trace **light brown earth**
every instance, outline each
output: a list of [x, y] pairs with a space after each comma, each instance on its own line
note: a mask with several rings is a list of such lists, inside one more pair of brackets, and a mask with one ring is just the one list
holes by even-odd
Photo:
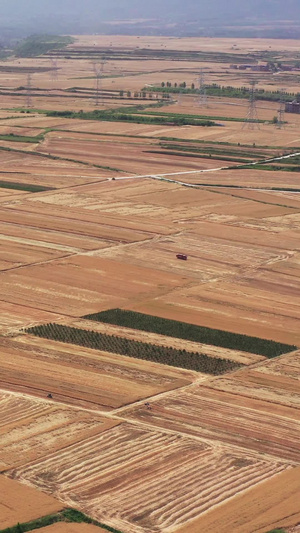
[[41, 533], [107, 533], [107, 529], [100, 528], [100, 527], [82, 523], [78, 524], [74, 523], [64, 523], [60, 522], [47, 527], [41, 529]]
[[21, 484], [0, 474], [0, 524], [2, 529], [14, 526], [18, 523], [28, 522], [37, 518], [60, 511], [63, 507], [62, 503], [50, 496], [42, 492]]

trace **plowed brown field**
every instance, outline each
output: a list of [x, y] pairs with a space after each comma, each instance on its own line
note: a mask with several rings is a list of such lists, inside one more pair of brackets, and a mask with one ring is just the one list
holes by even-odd
[[25, 486], [0, 474], [0, 525], [2, 529], [14, 526], [18, 523], [28, 522], [37, 518], [60, 511], [63, 507], [62, 503], [47, 495], [30, 487]]

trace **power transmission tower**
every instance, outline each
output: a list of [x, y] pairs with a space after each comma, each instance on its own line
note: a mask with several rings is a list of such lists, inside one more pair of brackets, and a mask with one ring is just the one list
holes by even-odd
[[278, 118], [276, 126], [279, 130], [280, 129], [284, 128], [285, 116], [285, 98], [284, 100], [285, 89], [282, 88], [280, 92], [280, 99], [278, 113]]
[[51, 78], [54, 90], [55, 89], [57, 89], [58, 75], [58, 65], [57, 58], [52, 58], [50, 59], [51, 63]]
[[100, 102], [102, 106], [104, 104], [102, 88], [102, 82], [105, 64], [106, 64], [106, 60], [104, 59], [100, 62], [94, 62], [93, 64], [93, 68], [96, 79], [96, 89], [95, 104], [97, 108], [99, 104]]
[[177, 101], [177, 105], [181, 105], [182, 101], [182, 91], [179, 89]]
[[207, 105], [207, 94], [205, 82], [205, 74], [203, 69], [200, 70], [199, 83], [199, 105], [202, 107], [206, 107]]
[[31, 108], [32, 106], [32, 77], [31, 73], [28, 73], [27, 79], [26, 94], [26, 106], [27, 108]]
[[255, 87], [257, 83], [256, 81], [251, 81], [250, 84], [250, 93], [248, 109], [247, 115], [242, 129], [243, 129], [247, 127], [249, 129], [254, 130], [255, 128], [260, 129], [258, 118], [256, 102], [255, 93]]

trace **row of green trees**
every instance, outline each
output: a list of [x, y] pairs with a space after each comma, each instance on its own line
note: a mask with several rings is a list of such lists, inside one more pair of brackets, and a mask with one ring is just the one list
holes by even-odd
[[132, 340], [122, 337], [112, 335], [108, 335], [98, 332], [76, 328], [54, 323], [50, 323], [33, 327], [26, 330], [26, 332], [40, 337], [77, 345], [89, 348], [118, 354], [139, 359], [151, 361], [172, 366], [196, 371], [213, 375], [219, 375], [242, 366], [230, 360], [210, 357], [205, 354], [180, 350], [170, 347], [166, 347]]
[[115, 122], [126, 122], [161, 125], [191, 125], [204, 126], [204, 127], [216, 125], [213, 121], [207, 119], [205, 120], [179, 115], [178, 116], [172, 115], [165, 116], [144, 114], [141, 111], [141, 114], [128, 112], [95, 110], [90, 112], [78, 111], [80, 112], [66, 111], [47, 111], [44, 113], [48, 116], [74, 118], [86, 120], [99, 120]]
[[[206, 94], [210, 96], [249, 99], [251, 89], [248, 87], [241, 87], [223, 86], [216, 84], [209, 84], [205, 86]], [[151, 87], [151, 91], [156, 92], [160, 92], [189, 94], [199, 94], [199, 88], [196, 88], [194, 83], [191, 84], [189, 88], [186, 82], [170, 84], [172, 82], [161, 82], [160, 85]], [[277, 101], [282, 100], [287, 102], [296, 99], [300, 99], [300, 93], [285, 93], [283, 94], [278, 90], [273, 91], [257, 88], [255, 92], [256, 97], [258, 100], [273, 101]]]
[[84, 318], [91, 320], [142, 330], [201, 343], [237, 350], [248, 352], [272, 358], [297, 349], [296, 346], [280, 343], [273, 341], [230, 332], [186, 323], [126, 310], [116, 309], [112, 309], [98, 313], [87, 315]]

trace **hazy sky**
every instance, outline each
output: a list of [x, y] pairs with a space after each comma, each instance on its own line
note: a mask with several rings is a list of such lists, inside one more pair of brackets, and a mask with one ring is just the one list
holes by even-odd
[[[285, 17], [290, 14], [286, 10], [293, 8], [299, 12], [299, 0], [185, 0], [153, 0], [149, 1], [141, 0], [0, 0], [0, 18], [13, 18], [43, 16], [55, 16], [62, 13], [69, 13], [71, 17], [87, 15], [90, 10], [106, 19], [110, 17], [122, 17], [131, 18], [136, 16], [140, 17], [144, 15], [159, 18], [160, 16], [172, 18], [177, 18], [178, 14], [183, 14], [188, 18], [192, 16], [212, 16], [220, 13], [251, 13], [252, 9], [270, 13], [270, 17], [281, 12]], [[291, 12], [289, 18], [293, 18]]]
[[[51, 26], [57, 22], [59, 28], [62, 24], [67, 27], [74, 23], [95, 25], [108, 20], [146, 18], [152, 18], [170, 21], [197, 20], [201, 21], [207, 18], [221, 20], [228, 22], [232, 18], [236, 19], [250, 16], [265, 17], [272, 19], [279, 18], [300, 19], [300, 0], [182, 0], [67, 0], [0, 0], [0, 28], [7, 24], [21, 26], [36, 25], [40, 22], [48, 21]], [[96, 30], [91, 27], [91, 32]]]

